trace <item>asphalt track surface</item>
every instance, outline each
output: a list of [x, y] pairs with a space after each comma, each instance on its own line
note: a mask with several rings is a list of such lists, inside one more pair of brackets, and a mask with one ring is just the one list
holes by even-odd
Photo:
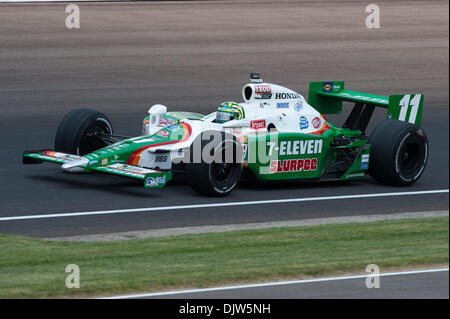
[[186, 291], [124, 296], [117, 296], [118, 299], [128, 298], [169, 299], [449, 299], [449, 289], [448, 285], [449, 275], [448, 270], [442, 271], [419, 273], [398, 273], [378, 277], [379, 288], [367, 288], [366, 283], [367, 277], [357, 276], [340, 277], [306, 280], [297, 282], [273, 283], [267, 283], [259, 285], [221, 287], [209, 289], [201, 289]]
[[[0, 4], [0, 217], [228, 202], [449, 189], [449, 142], [448, 1], [376, 1], [381, 9], [381, 29], [365, 28], [365, 5], [356, 1], [287, 1], [272, 3], [264, 1], [190, 1], [186, 2], [123, 3], [106, 4], [80, 3], [82, 28], [69, 30], [65, 26], [65, 4]], [[186, 110], [205, 113], [213, 112], [218, 104], [227, 100], [242, 101], [241, 88], [251, 71], [259, 71], [266, 81], [286, 86], [306, 95], [309, 81], [346, 80], [346, 88], [376, 94], [425, 93], [423, 125], [430, 142], [430, 160], [423, 176], [413, 187], [399, 188], [382, 185], [369, 178], [355, 182], [299, 183], [259, 185], [242, 185], [228, 197], [223, 199], [200, 197], [182, 182], [159, 190], [145, 190], [140, 182], [110, 175], [74, 175], [63, 173], [57, 165], [47, 164], [31, 166], [21, 165], [22, 150], [53, 146], [54, 133], [63, 115], [75, 107], [90, 107], [109, 115], [118, 134], [136, 135], [140, 133], [142, 120], [151, 104], [163, 103], [173, 110]], [[0, 232], [40, 237], [62, 236], [192, 226], [248, 223], [371, 214], [448, 210], [448, 193], [424, 195], [303, 202], [138, 213], [5, 221], [0, 221]], [[383, 110], [377, 110], [369, 129], [384, 118]], [[328, 116], [329, 120], [341, 125], [346, 116]]]

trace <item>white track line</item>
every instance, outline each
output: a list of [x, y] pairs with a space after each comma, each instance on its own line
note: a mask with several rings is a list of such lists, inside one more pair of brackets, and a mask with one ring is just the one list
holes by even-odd
[[[193, 293], [199, 293], [217, 291], [251, 288], [255, 288], [286, 285], [307, 283], [311, 283], [342, 280], [366, 278], [372, 274], [368, 274], [366, 275], [359, 275], [349, 276], [333, 277], [291, 281], [273, 282], [256, 284], [252, 284], [231, 286], [208, 288], [200, 289], [196, 289], [173, 291], [139, 294], [115, 296], [99, 298], [100, 299], [123, 299], [142, 298], [156, 296], [162, 296]], [[380, 277], [390, 276], [405, 275], [439, 272], [449, 271], [449, 268], [440, 268], [438, 269], [434, 269], [411, 271], [384, 273], [379, 274]]]
[[420, 195], [445, 193], [449, 193], [449, 189], [442, 189], [438, 190], [418, 191], [404, 192], [382, 193], [347, 195], [319, 197], [299, 198], [288, 199], [270, 200], [247, 201], [222, 203], [197, 204], [193, 205], [168, 206], [130, 209], [111, 210], [99, 211], [82, 212], [64, 213], [46, 214], [32, 215], [16, 216], [0, 217], [0, 221], [9, 221], [22, 220], [41, 219], [67, 217], [86, 216], [112, 214], [145, 212], [155, 211], [178, 210], [220, 207], [255, 205], [270, 204], [285, 203], [332, 200], [353, 199], [365, 198], [388, 197], [397, 196]]

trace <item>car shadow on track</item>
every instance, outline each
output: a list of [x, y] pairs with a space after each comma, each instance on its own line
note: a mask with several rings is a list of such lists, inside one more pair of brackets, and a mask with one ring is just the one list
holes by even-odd
[[[25, 175], [24, 178], [47, 183], [64, 185], [74, 189], [100, 191], [130, 197], [147, 199], [153, 197], [180, 196], [199, 197], [203, 198], [205, 197], [194, 192], [189, 186], [186, 179], [179, 177], [169, 182], [167, 186], [163, 189], [148, 190], [143, 187], [143, 182], [139, 180], [129, 179], [125, 179], [121, 177], [99, 173], [81, 174], [71, 174], [59, 172], [55, 175]], [[257, 192], [263, 194], [268, 192], [296, 190], [318, 190], [330, 188], [337, 188], [349, 190], [357, 188], [374, 186], [376, 187], [382, 185], [369, 178], [351, 181], [325, 181], [321, 182], [313, 181], [279, 181], [267, 182], [241, 181], [234, 192]]]
[[382, 185], [377, 182], [369, 178], [366, 179], [342, 181], [304, 181], [300, 180], [286, 181], [253, 182], [247, 181], [243, 181], [239, 183], [239, 189], [245, 189], [257, 191], [270, 191], [281, 190], [304, 189], [312, 189], [335, 188], [339, 187], [352, 188], [359, 188], [366, 185], [377, 186]]
[[35, 175], [31, 176], [23, 176], [27, 179], [37, 180], [45, 182], [63, 185], [76, 189], [85, 189], [99, 191], [103, 191], [115, 194], [119, 194], [129, 196], [143, 198], [147, 198], [152, 196], [152, 193], [143, 187], [143, 182], [136, 180], [121, 179], [121, 182], [114, 181], [115, 177], [111, 176], [107, 178], [101, 178], [101, 181], [92, 179], [93, 176], [89, 176], [89, 180], [83, 180], [83, 177], [78, 176], [74, 178], [73, 176], [62, 176]]

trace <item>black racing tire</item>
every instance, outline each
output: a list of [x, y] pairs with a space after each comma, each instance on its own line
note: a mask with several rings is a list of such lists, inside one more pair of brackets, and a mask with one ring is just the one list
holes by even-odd
[[106, 146], [107, 144], [94, 136], [98, 134], [112, 134], [113, 132], [112, 124], [106, 115], [95, 110], [84, 108], [79, 108], [71, 111], [64, 116], [57, 130], [55, 138], [55, 149], [62, 152], [80, 155], [84, 155]]
[[[198, 193], [205, 196], [219, 197], [228, 195], [235, 189], [240, 179], [243, 168], [243, 153], [241, 144], [237, 141], [236, 137], [228, 133], [216, 131], [208, 131], [199, 135], [194, 141], [190, 148], [190, 152], [189, 163], [186, 163], [186, 173], [188, 182], [191, 188]], [[204, 156], [198, 155], [196, 159], [192, 154], [202, 154], [205, 152], [212, 156], [214, 160], [205, 160]], [[225, 156], [223, 151], [226, 148], [233, 151], [232, 156]]]
[[371, 150], [369, 164], [369, 174], [375, 179], [383, 183], [396, 186], [408, 186], [414, 184], [424, 172], [428, 159], [429, 147], [427, 138], [423, 129], [413, 124], [401, 121], [389, 119], [384, 121], [377, 126], [370, 136], [369, 141], [371, 145]]

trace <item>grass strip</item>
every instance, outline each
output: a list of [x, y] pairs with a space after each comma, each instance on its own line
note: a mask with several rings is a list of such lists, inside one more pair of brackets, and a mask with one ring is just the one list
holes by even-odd
[[[382, 270], [388, 268], [402, 268], [420, 265], [449, 264], [449, 217], [394, 220], [365, 223], [333, 224], [316, 226], [290, 227], [177, 236], [106, 242], [68, 242], [48, 241], [8, 235], [0, 235], [0, 298], [83, 297], [157, 291], [185, 288], [207, 287], [230, 284], [301, 278], [343, 273], [363, 273], [366, 266], [373, 263], [378, 265]], [[67, 289], [65, 283], [68, 275], [65, 271], [67, 264], [77, 264], [80, 269], [80, 288]]]

